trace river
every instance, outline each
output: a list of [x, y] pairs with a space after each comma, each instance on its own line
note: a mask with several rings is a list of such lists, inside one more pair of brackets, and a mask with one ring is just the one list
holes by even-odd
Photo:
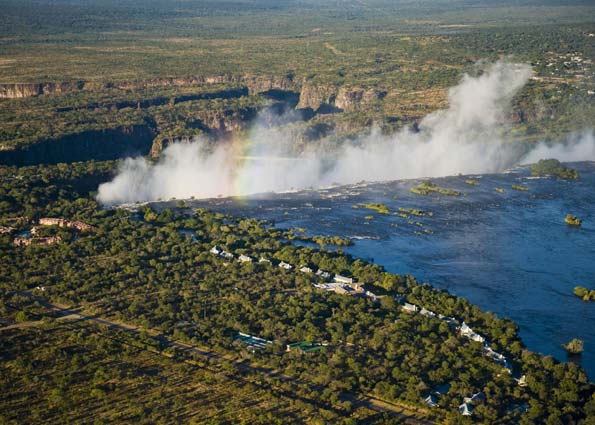
[[[581, 180], [573, 181], [530, 177], [528, 169], [520, 167], [506, 173], [475, 176], [456, 176], [431, 179], [438, 186], [460, 191], [463, 196], [417, 195], [409, 191], [423, 180], [409, 180], [375, 183], [363, 183], [320, 190], [309, 190], [280, 194], [266, 194], [239, 199], [233, 198], [192, 201], [190, 205], [238, 215], [272, 220], [280, 227], [302, 227], [310, 235], [335, 235], [352, 238], [355, 244], [343, 250], [353, 255], [379, 264], [392, 272], [411, 275], [444, 289], [502, 317], [509, 317], [518, 324], [523, 342], [530, 350], [553, 356], [562, 361], [569, 360], [562, 345], [575, 337], [585, 342], [585, 351], [579, 360], [591, 378], [595, 376], [595, 302], [586, 303], [572, 294], [577, 284], [595, 290], [595, 162], [571, 163], [581, 174]], [[425, 211], [425, 216], [400, 217], [398, 208], [415, 208]], [[392, 211], [384, 214], [357, 205], [363, 203], [382, 203]], [[579, 228], [566, 225], [563, 219], [568, 212], [584, 220]], [[528, 191], [512, 190], [513, 183], [527, 186]], [[470, 179], [476, 180], [476, 185], [465, 183]]]

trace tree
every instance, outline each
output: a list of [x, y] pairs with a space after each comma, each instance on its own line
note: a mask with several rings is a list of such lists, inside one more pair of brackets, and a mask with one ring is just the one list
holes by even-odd
[[27, 312], [23, 310], [22, 310], [18, 312], [15, 317], [15, 321], [18, 323], [26, 322], [29, 320], [29, 316]]

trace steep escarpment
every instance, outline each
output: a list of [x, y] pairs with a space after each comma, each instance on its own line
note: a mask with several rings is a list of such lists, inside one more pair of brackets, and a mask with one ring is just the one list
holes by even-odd
[[[383, 98], [386, 92], [376, 89], [369, 89], [358, 87], [344, 87], [332, 84], [305, 82], [294, 79], [292, 75], [284, 76], [250, 75], [220, 75], [216, 76], [195, 76], [183, 78], [164, 78], [142, 81], [106, 82], [88, 82], [82, 81], [54, 83], [32, 83], [0, 84], [0, 98], [10, 99], [59, 94], [83, 90], [94, 91], [109, 89], [132, 91], [163, 87], [178, 87], [223, 84], [236, 86], [223, 93], [186, 95], [176, 101], [221, 97], [237, 97], [245, 95], [268, 95], [278, 100], [278, 96], [296, 98], [295, 106], [299, 109], [309, 109], [319, 113], [344, 111], [352, 112], [364, 109], [368, 105]], [[131, 102], [114, 106], [119, 107], [146, 107], [164, 104], [172, 100], [168, 98], [159, 98], [135, 103]], [[94, 105], [90, 104], [89, 108], [112, 105]], [[68, 106], [63, 109], [68, 111]]]
[[299, 108], [309, 108], [314, 111], [318, 111], [325, 106], [334, 105], [338, 92], [338, 86], [329, 84], [305, 83], [301, 89], [299, 102], [297, 106]]
[[224, 75], [223, 76], [207, 77], [164, 78], [141, 81], [103, 82], [89, 81], [63, 82], [21, 83], [4, 84], [0, 84], [0, 98], [8, 99], [32, 97], [43, 95], [53, 95], [79, 91], [83, 90], [94, 91], [109, 89], [129, 90], [138, 90], [150, 88], [167, 87], [180, 87], [193, 85], [210, 84], [221, 84], [238, 83], [242, 81], [240, 76]]
[[341, 87], [338, 92], [335, 102], [336, 107], [347, 112], [354, 112], [363, 110], [375, 103], [383, 99], [386, 95], [386, 91], [373, 88], [372, 89], [356, 88]]
[[93, 160], [111, 160], [138, 155], [147, 155], [151, 148], [152, 142], [156, 134], [154, 129], [148, 124], [89, 131], [68, 135], [55, 139], [42, 140], [35, 144], [19, 149], [0, 151], [0, 164], [23, 166], [28, 165], [64, 163]]
[[56, 112], [66, 112], [84, 109], [91, 110], [101, 108], [117, 108], [115, 109], [131, 108], [144, 109], [157, 106], [170, 105], [184, 102], [201, 100], [222, 99], [236, 99], [249, 95], [248, 89], [244, 87], [239, 87], [199, 93], [182, 94], [168, 97], [163, 96], [144, 99], [127, 100], [112, 102], [92, 102], [78, 107], [70, 106], [60, 107], [56, 108]]
[[[17, 98], [43, 96], [39, 99], [19, 100], [7, 100], [2, 103], [6, 117], [13, 122], [7, 122], [0, 140], [0, 164], [23, 165], [94, 160], [118, 159], [132, 154], [160, 156], [164, 148], [175, 141], [201, 136], [213, 139], [225, 138], [234, 133], [244, 131], [256, 121], [265, 126], [275, 126], [308, 121], [318, 115], [328, 125], [314, 128], [306, 134], [295, 133], [298, 144], [327, 133], [329, 128], [338, 128], [336, 121], [342, 118], [328, 115], [339, 112], [362, 112], [385, 97], [383, 91], [367, 88], [298, 81], [291, 75], [278, 76], [254, 75], [223, 75], [211, 77], [195, 77], [116, 83], [74, 82], [70, 83], [16, 84], [0, 86], [0, 96]], [[77, 91], [81, 94], [52, 98], [42, 97]], [[363, 117], [356, 122], [351, 117], [343, 120], [353, 128]], [[23, 110], [23, 116], [15, 115], [11, 112], [15, 107]]]
[[77, 81], [75, 82], [66, 82], [54, 83], [50, 82], [46, 83], [26, 83], [4, 84], [0, 84], [0, 98], [4, 98], [8, 99], [13, 98], [24, 98], [42, 95], [57, 94], [81, 90], [84, 88], [85, 83], [81, 81]]
[[158, 134], [152, 142], [149, 153], [151, 157], [155, 158], [159, 157], [164, 149], [171, 144], [177, 141], [187, 139], [194, 137], [198, 134], [202, 134], [207, 137], [215, 139], [224, 137], [227, 135], [245, 130], [256, 118], [260, 112], [258, 108], [250, 107], [215, 111], [200, 111], [196, 113], [183, 122], [183, 129], [177, 126], [169, 128], [172, 124], [171, 122], [161, 122], [157, 121]]
[[[143, 81], [121, 82], [110, 82], [104, 84], [104, 88], [112, 88], [126, 90], [137, 90], [149, 88], [166, 87], [182, 87], [196, 85], [230, 84], [241, 87], [245, 87], [252, 94], [256, 94], [274, 89], [288, 91], [295, 90], [299, 90], [300, 84], [287, 76], [281, 77], [269, 75], [256, 75], [248, 74], [244, 75], [224, 74], [225, 75], [205, 76], [196, 76], [177, 78], [161, 78]], [[91, 89], [90, 85], [84, 89]]]
[[326, 84], [306, 83], [301, 87], [300, 98], [298, 108], [309, 108], [318, 113], [341, 112], [355, 112], [363, 110], [375, 102], [383, 99], [386, 95], [386, 91], [373, 88], [369, 89], [358, 87], [351, 87]]
[[9, 99], [59, 94], [84, 90], [93, 91], [108, 89], [115, 89], [132, 91], [151, 88], [170, 87], [181, 87], [197, 85], [231, 84], [245, 88], [252, 94], [256, 94], [270, 90], [299, 91], [301, 86], [298, 82], [294, 81], [292, 77], [263, 76], [253, 75], [230, 75], [204, 76], [195, 76], [180, 78], [163, 78], [141, 81], [123, 81], [105, 82], [85, 81], [63, 82], [19, 83], [0, 84], [0, 98]]

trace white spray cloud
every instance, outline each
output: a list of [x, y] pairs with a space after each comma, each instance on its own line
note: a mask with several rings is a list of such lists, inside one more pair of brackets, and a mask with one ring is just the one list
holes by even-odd
[[211, 148], [202, 140], [170, 145], [156, 164], [151, 164], [142, 158], [125, 160], [114, 180], [99, 186], [98, 201], [108, 204], [176, 198], [226, 196], [327, 186], [334, 183], [347, 184], [363, 180], [371, 181], [464, 174], [499, 172], [519, 163], [552, 157], [562, 160], [582, 160], [595, 159], [595, 141], [592, 133], [586, 133], [564, 144], [550, 145], [540, 144], [527, 155], [521, 145], [507, 142], [504, 137], [511, 99], [532, 75], [531, 66], [500, 61], [491, 65], [478, 77], [464, 76], [459, 84], [448, 91], [449, 108], [430, 114], [421, 121], [418, 133], [406, 129], [388, 136], [374, 130], [367, 136], [341, 146], [324, 147], [320, 143], [313, 147], [300, 147], [297, 155], [295, 146], [283, 129], [262, 125], [255, 125], [248, 142], [220, 143]]
[[212, 152], [208, 152], [204, 144], [198, 143], [175, 143], [164, 150], [162, 158], [157, 165], [152, 165], [143, 158], [129, 158], [124, 161], [117, 176], [110, 182], [99, 186], [98, 198], [101, 202], [111, 204], [119, 202], [157, 200], [155, 199], [184, 198], [196, 194], [200, 196], [213, 196], [219, 193], [225, 193], [232, 184], [234, 176], [231, 172], [233, 168], [233, 157], [226, 148], [219, 148]]
[[595, 160], [595, 133], [591, 130], [586, 130], [582, 132], [570, 135], [565, 143], [547, 143], [543, 142], [534, 147], [522, 160], [523, 163], [533, 163], [545, 158], [554, 158], [564, 162], [585, 161], [591, 161]]

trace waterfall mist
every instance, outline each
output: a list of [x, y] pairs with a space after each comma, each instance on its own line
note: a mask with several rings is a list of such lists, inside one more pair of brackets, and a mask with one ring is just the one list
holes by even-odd
[[368, 135], [337, 145], [320, 143], [302, 147], [297, 151], [282, 127], [272, 127], [256, 122], [247, 139], [217, 143], [214, 147], [201, 139], [173, 144], [165, 149], [159, 161], [153, 164], [143, 158], [125, 159], [113, 181], [100, 185], [97, 198], [104, 205], [175, 198], [227, 196], [323, 187], [333, 184], [349, 184], [363, 180], [373, 181], [409, 178], [499, 172], [517, 164], [536, 161], [542, 158], [556, 158], [563, 161], [595, 160], [595, 139], [592, 131], [572, 136], [564, 143], [548, 144], [540, 143], [527, 152], [527, 145], [512, 142], [506, 138], [507, 118], [510, 114], [512, 98], [528, 81], [533, 73], [529, 65], [499, 61], [486, 67], [480, 76], [464, 75], [458, 85], [448, 91], [449, 108], [429, 114], [423, 119], [415, 132], [407, 128], [388, 136], [374, 129]]

